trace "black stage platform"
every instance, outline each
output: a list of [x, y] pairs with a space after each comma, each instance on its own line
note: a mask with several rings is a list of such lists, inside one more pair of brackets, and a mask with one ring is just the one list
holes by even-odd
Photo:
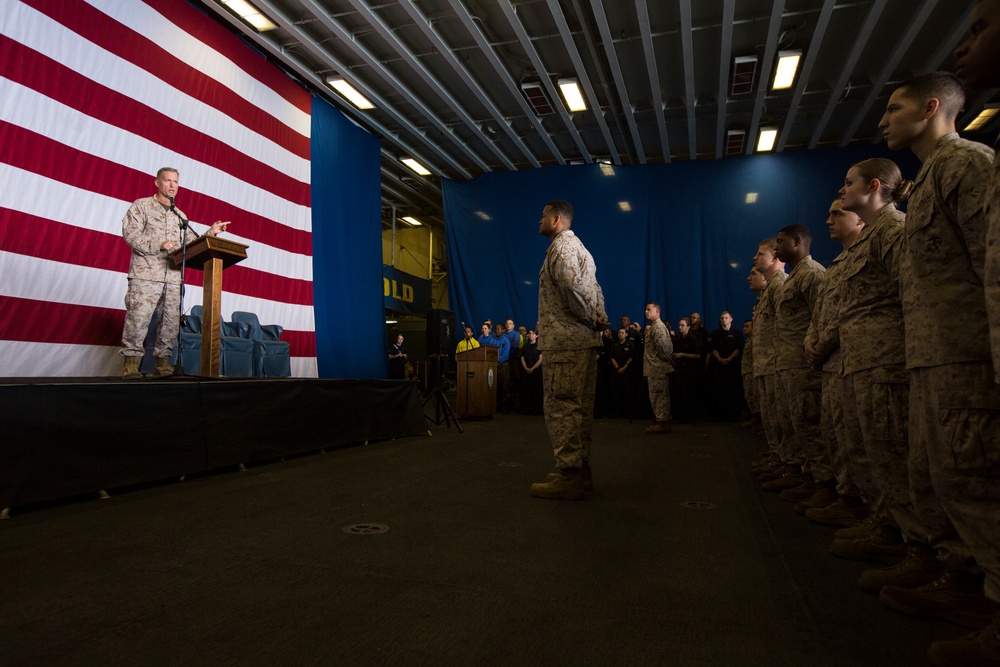
[[428, 433], [416, 382], [369, 380], [289, 379], [265, 380], [180, 377], [154, 380], [128, 381], [115, 378], [0, 378], [0, 421], [5, 435], [0, 440], [0, 510], [6, 515], [9, 508], [145, 483], [316, 450]]

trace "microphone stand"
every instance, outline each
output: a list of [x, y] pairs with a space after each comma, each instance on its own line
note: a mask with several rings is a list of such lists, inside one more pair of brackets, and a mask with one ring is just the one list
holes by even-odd
[[177, 355], [177, 359], [174, 372], [175, 376], [184, 376], [182, 357], [181, 336], [183, 327], [185, 323], [184, 310], [184, 302], [186, 286], [185, 281], [186, 259], [186, 249], [187, 245], [186, 236], [186, 232], [189, 228], [189, 221], [182, 216], [176, 209], [174, 205], [174, 198], [169, 196], [170, 204], [170, 211], [174, 213], [179, 219], [180, 235], [180, 239], [182, 247], [181, 256], [182, 259], [179, 292], [178, 330], [176, 343]]

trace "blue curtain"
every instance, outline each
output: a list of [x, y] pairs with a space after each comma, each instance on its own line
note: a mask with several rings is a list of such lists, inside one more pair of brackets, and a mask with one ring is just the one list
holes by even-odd
[[716, 328], [720, 311], [730, 310], [738, 328], [750, 316], [754, 299], [746, 281], [759, 241], [794, 223], [805, 224], [814, 233], [812, 256], [826, 266], [842, 248], [830, 239], [824, 221], [851, 164], [877, 155], [895, 160], [907, 178], [914, 178], [920, 165], [909, 151], [892, 153], [880, 145], [754, 156], [726, 160], [618, 167], [607, 165], [558, 166], [526, 171], [490, 173], [469, 182], [444, 181], [443, 192], [447, 239], [450, 303], [459, 320], [478, 325], [487, 317], [495, 321], [511, 317], [519, 324], [534, 325], [537, 319], [537, 277], [549, 240], [538, 234], [538, 221], [547, 200], [566, 199], [575, 206], [573, 229], [594, 256], [608, 311], [614, 323], [623, 314], [642, 322], [645, 302], [660, 302], [665, 318], [676, 324], [678, 317], [700, 311], [709, 330]]
[[311, 129], [313, 278], [318, 374], [325, 378], [386, 378], [386, 332], [383, 307], [381, 230], [380, 149], [378, 140], [346, 119], [339, 111], [318, 97], [313, 97]]

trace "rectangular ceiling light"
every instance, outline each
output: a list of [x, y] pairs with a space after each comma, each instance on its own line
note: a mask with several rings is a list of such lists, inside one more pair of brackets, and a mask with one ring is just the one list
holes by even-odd
[[989, 124], [992, 120], [1000, 111], [1000, 105], [987, 105], [976, 117], [969, 125], [965, 127], [963, 131], [970, 132], [976, 131]]
[[522, 93], [534, 111], [536, 115], [541, 116], [552, 114], [554, 110], [547, 97], [541, 83], [537, 81], [522, 82], [521, 87]]
[[369, 110], [375, 108], [373, 104], [356, 89], [341, 77], [332, 76], [327, 78], [327, 83], [343, 97], [360, 110]]
[[578, 82], [574, 77], [569, 79], [558, 79], [558, 85], [566, 103], [568, 110], [572, 112], [583, 111], [587, 108], [581, 91]]
[[732, 73], [731, 95], [737, 95], [748, 94], [753, 92], [755, 82], [757, 63], [758, 60], [756, 56], [740, 56], [734, 58]]
[[259, 32], [262, 32], [276, 29], [278, 26], [269, 20], [262, 12], [245, 0], [220, 0], [221, 3], [253, 27]]
[[767, 152], [772, 150], [774, 146], [777, 137], [778, 129], [773, 127], [765, 127], [760, 130], [758, 143], [756, 148], [757, 152]]
[[780, 51], [778, 57], [778, 61], [772, 86], [772, 90], [789, 89], [793, 84], [801, 58], [801, 50]]
[[422, 226], [423, 224], [422, 222], [410, 216], [405, 216], [400, 219], [412, 226]]
[[420, 176], [428, 176], [432, 174], [427, 168], [412, 158], [402, 158], [400, 161]]

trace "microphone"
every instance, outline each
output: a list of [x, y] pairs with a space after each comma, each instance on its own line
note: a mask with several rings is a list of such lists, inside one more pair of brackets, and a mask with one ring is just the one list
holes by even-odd
[[174, 209], [175, 205], [175, 202], [174, 197], [170, 196], [168, 196], [169, 201], [171, 209]]

